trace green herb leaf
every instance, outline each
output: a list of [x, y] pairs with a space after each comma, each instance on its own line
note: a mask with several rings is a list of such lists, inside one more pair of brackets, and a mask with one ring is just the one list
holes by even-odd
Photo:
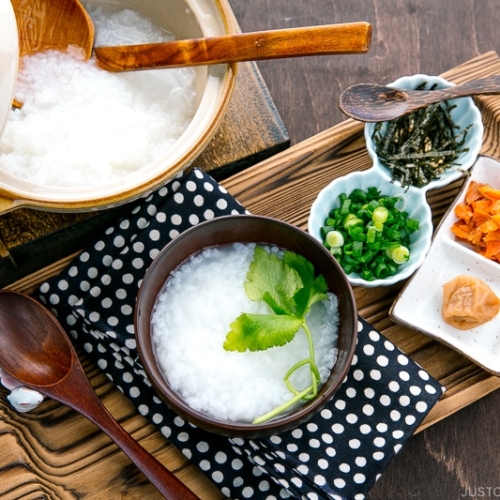
[[295, 314], [295, 303], [293, 298], [298, 291], [304, 286], [300, 276], [296, 271], [285, 264], [284, 260], [260, 247], [256, 246], [254, 253], [254, 257], [249, 269], [245, 286], [245, 290], [250, 299], [255, 301], [260, 300], [264, 300], [271, 308], [275, 314]]
[[[314, 303], [327, 298], [328, 287], [322, 275], [315, 277], [313, 265], [305, 258], [291, 251], [285, 251], [283, 258], [256, 245], [245, 283], [245, 290], [249, 298], [255, 301], [263, 300], [275, 314], [256, 314], [242, 313], [230, 326], [231, 330], [227, 335], [223, 345], [225, 350], [241, 352], [265, 350], [272, 347], [283, 346], [292, 341], [298, 331], [302, 328], [308, 340], [309, 357], [297, 363], [288, 371], [284, 381], [294, 395], [290, 400], [264, 415], [255, 419], [254, 423], [266, 421], [288, 409], [301, 399], [306, 401], [315, 397], [318, 389], [319, 372], [314, 359], [314, 348], [312, 335], [306, 322], [306, 316]], [[290, 375], [305, 364], [309, 364], [311, 383], [307, 388], [300, 390], [294, 388], [289, 379]]]
[[302, 280], [303, 286], [294, 296], [295, 306], [295, 315], [299, 318], [304, 318], [307, 313], [313, 304], [327, 298], [327, 293], [328, 287], [326, 281], [322, 275], [315, 278], [313, 265], [306, 259], [302, 256], [292, 252], [286, 251], [284, 257], [285, 264], [296, 271]]
[[282, 346], [286, 344], [292, 340], [302, 324], [300, 320], [292, 316], [271, 314], [272, 315], [258, 314], [251, 314], [243, 313], [230, 325], [231, 329], [227, 336], [223, 346], [226, 350], [243, 352], [247, 350], [254, 351], [265, 350], [271, 347]]

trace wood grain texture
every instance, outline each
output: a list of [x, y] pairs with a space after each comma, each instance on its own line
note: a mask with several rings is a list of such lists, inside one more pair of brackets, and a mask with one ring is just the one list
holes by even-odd
[[[279, 205], [288, 199], [278, 193], [288, 179], [296, 187], [307, 181], [315, 191], [329, 178], [327, 172], [334, 157], [337, 175], [351, 168], [367, 168], [366, 157], [356, 133], [361, 131], [360, 124], [345, 120], [335, 101], [342, 90], [360, 81], [387, 83], [401, 76], [418, 72], [438, 74], [489, 51], [500, 53], [497, 0], [385, 0], [337, 2], [330, 0], [230, 0], [241, 27], [246, 31], [332, 22], [369, 21], [373, 27], [372, 47], [366, 55], [301, 58], [257, 63], [293, 143], [299, 147], [281, 154], [281, 166], [295, 165], [284, 180], [268, 163], [251, 188], [257, 207], [265, 207], [272, 213], [280, 213]], [[500, 393], [497, 380], [456, 357], [448, 352], [434, 368], [444, 380], [450, 379], [450, 391], [438, 407], [447, 417], [434, 413], [425, 420], [431, 426], [414, 436], [399, 453], [369, 494], [369, 500], [451, 500], [477, 498], [496, 498], [486, 488], [500, 487]], [[87, 423], [57, 405], [47, 402], [34, 413], [19, 417], [6, 406], [0, 409], [0, 498], [14, 499], [67, 498], [155, 498], [144, 481], [128, 467], [122, 475], [119, 467], [127, 465], [124, 458]], [[126, 399], [115, 391], [95, 367], [85, 366], [112, 413], [163, 459], [205, 499], [220, 499], [221, 495], [207, 478], [174, 454], [167, 457], [168, 443], [137, 416]], [[426, 353], [420, 336], [392, 324], [384, 313], [397, 290], [380, 290], [380, 305], [371, 305], [370, 295], [356, 291], [361, 312], [407, 351]], [[487, 104], [488, 113], [483, 114], [489, 138], [482, 152], [495, 157], [500, 157], [499, 124], [495, 120], [500, 108], [497, 97], [481, 98], [480, 106]], [[16, 289], [33, 290], [38, 282], [54, 274], [69, 262], [67, 257], [11, 286]], [[443, 213], [454, 197], [454, 188], [448, 191], [428, 194], [434, 209]], [[478, 59], [454, 79], [457, 83], [485, 71], [488, 60]], [[306, 224], [307, 216], [288, 206], [285, 216], [301, 225]], [[63, 429], [82, 429], [82, 438], [72, 440]], [[266, 201], [266, 191], [258, 185], [265, 180], [270, 191], [267, 196], [276, 196], [274, 204]], [[322, 179], [307, 168], [308, 159], [315, 162]], [[239, 130], [228, 150], [235, 147], [245, 134]], [[207, 153], [206, 159], [210, 166], [215, 150]], [[478, 392], [486, 395], [471, 405]], [[241, 182], [249, 182], [243, 171], [239, 176]], [[258, 128], [260, 118], [251, 116]], [[84, 458], [90, 449], [92, 461]], [[307, 148], [299, 144], [310, 139]], [[325, 150], [324, 141], [332, 143]], [[307, 169], [301, 179], [301, 168]]]
[[316, 55], [366, 53], [369, 49], [371, 38], [371, 26], [367, 23], [359, 22], [328, 25], [312, 26], [234, 34], [215, 37], [179, 40], [166, 42], [132, 45], [95, 47], [95, 59], [101, 68], [116, 72], [143, 69], [178, 67], [265, 60]]
[[18, 29], [20, 46], [19, 48], [20, 56], [50, 49], [61, 50], [66, 50], [68, 46], [78, 47], [82, 54], [87, 60], [91, 56], [94, 37], [94, 25], [89, 15], [79, 0], [66, 0], [62, 2], [58, 0], [11, 0], [15, 12]]

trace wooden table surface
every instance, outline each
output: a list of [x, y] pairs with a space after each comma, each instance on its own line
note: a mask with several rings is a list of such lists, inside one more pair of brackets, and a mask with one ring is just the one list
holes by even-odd
[[[291, 27], [300, 25], [360, 21], [371, 22], [373, 29], [372, 45], [367, 55], [301, 58], [257, 63], [294, 145], [344, 120], [343, 114], [338, 110], [337, 101], [341, 91], [350, 85], [361, 82], [389, 82], [401, 76], [415, 73], [440, 74], [480, 54], [490, 51], [500, 52], [499, 13], [500, 3], [496, 0], [351, 0], [347, 1], [318, 0], [229, 0], [243, 31]], [[424, 500], [472, 498], [500, 498], [500, 392], [496, 391], [413, 437], [396, 457], [369, 495], [370, 500], [420, 499]]]
[[[497, 9], [499, 0], [343, 0], [229, 0], [243, 31], [250, 31], [318, 24], [363, 21], [372, 23], [373, 37], [370, 52], [364, 55], [301, 58], [257, 63], [293, 144], [297, 144], [342, 122], [345, 118], [336, 105], [341, 91], [350, 85], [364, 81], [385, 83], [404, 75], [417, 73], [440, 74], [483, 53], [500, 50]], [[500, 391], [496, 391], [413, 436], [397, 456], [369, 494], [369, 500], [449, 500], [475, 498], [500, 498]], [[46, 437], [46, 444], [62, 445], [74, 429], [96, 444], [95, 432], [63, 408], [48, 403], [43, 411], [75, 423], [61, 430], [49, 419], [34, 423], [31, 415], [16, 416], [12, 411], [9, 421], [13, 431], [3, 436], [3, 443], [19, 440], [2, 450], [10, 465], [0, 470], [4, 483], [24, 484], [24, 495], [11, 493], [7, 498], [84, 498], [86, 490], [99, 492], [86, 498], [156, 498], [149, 488], [131, 474], [119, 495], [108, 497], [104, 491], [113, 491], [113, 484], [106, 484], [98, 469], [103, 462], [115, 468], [106, 470], [106, 477], [121, 478], [123, 460], [104, 438], [100, 438], [84, 474], [75, 472], [81, 462], [68, 465], [66, 453], [60, 470], [80, 478], [73, 491], [59, 491], [45, 489], [52, 477], [57, 475], [59, 463], [48, 460], [58, 456], [51, 448], [36, 448], [32, 462], [21, 454], [30, 438], [22, 432], [23, 425]], [[150, 428], [137, 419], [131, 405], [126, 407], [113, 395], [109, 384], [96, 368], [90, 367], [101, 396], [109, 402], [112, 411], [135, 437], [167, 463], [181, 461]], [[201, 476], [197, 484], [207, 497], [220, 499], [220, 492]], [[186, 476], [192, 468], [179, 467], [179, 476]], [[99, 477], [99, 485], [88, 485]]]

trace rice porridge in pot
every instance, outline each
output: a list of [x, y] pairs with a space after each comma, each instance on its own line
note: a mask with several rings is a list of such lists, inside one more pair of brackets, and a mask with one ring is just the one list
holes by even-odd
[[[80, 82], [71, 83], [68, 75], [57, 73], [67, 54], [59, 53], [57, 64], [49, 65], [48, 72], [58, 76], [60, 88], [52, 81], [48, 91], [40, 93], [40, 99], [34, 103], [15, 95], [25, 109], [18, 109], [12, 131], [8, 131], [0, 145], [0, 207], [2, 211], [23, 206], [32, 206], [47, 210], [80, 211], [107, 208], [131, 201], [159, 187], [190, 166], [212, 140], [228, 110], [236, 81], [236, 65], [228, 64], [129, 72], [103, 74], [98, 90]], [[118, 4], [112, 0], [82, 0], [94, 18], [98, 43], [144, 41], [145, 33], [154, 40], [171, 38], [184, 39], [217, 36], [236, 32], [237, 24], [227, 0], [122, 0]], [[49, 117], [37, 126], [30, 122], [27, 134], [18, 123], [31, 108], [48, 113]], [[69, 51], [76, 57], [67, 64], [85, 66], [85, 70], [78, 69], [79, 75], [99, 69], [92, 60], [85, 63], [77, 57], [83, 52], [72, 46]], [[119, 76], [120, 100], [109, 80]], [[97, 103], [90, 103], [89, 96], [98, 99]], [[71, 84], [75, 95], [70, 98]], [[93, 106], [95, 113], [87, 112]], [[47, 59], [47, 52], [40, 57]]]
[[[195, 113], [197, 104], [195, 68], [178, 68], [118, 73], [111, 73], [100, 69], [93, 60], [81, 61], [77, 50], [72, 54], [52, 50], [22, 57], [15, 98], [23, 104], [22, 109], [12, 109], [0, 142], [0, 170], [34, 183], [49, 186], [94, 186], [118, 179], [149, 163], [169, 150], [187, 128]], [[174, 34], [153, 24], [150, 19], [131, 9], [124, 9], [114, 12], [106, 12], [99, 6], [85, 5], [95, 24], [95, 45], [113, 45], [162, 41], [175, 39]]]

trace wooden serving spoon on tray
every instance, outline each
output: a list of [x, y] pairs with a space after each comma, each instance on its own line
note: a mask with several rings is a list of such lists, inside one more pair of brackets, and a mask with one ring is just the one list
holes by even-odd
[[62, 327], [51, 313], [37, 301], [25, 295], [15, 292], [3, 290], [0, 294], [0, 365], [7, 374], [24, 385], [68, 406], [84, 415], [108, 435], [127, 455], [161, 493], [170, 500], [200, 500], [183, 483], [148, 452], [119, 425], [103, 405], [91, 386], [81, 365], [74, 349]]
[[380, 122], [394, 119], [431, 104], [451, 99], [476, 95], [500, 94], [500, 75], [493, 75], [446, 88], [431, 90], [414, 90], [398, 89], [390, 87], [367, 83], [356, 84], [343, 91], [339, 99], [339, 107], [349, 117], [366, 122]]

